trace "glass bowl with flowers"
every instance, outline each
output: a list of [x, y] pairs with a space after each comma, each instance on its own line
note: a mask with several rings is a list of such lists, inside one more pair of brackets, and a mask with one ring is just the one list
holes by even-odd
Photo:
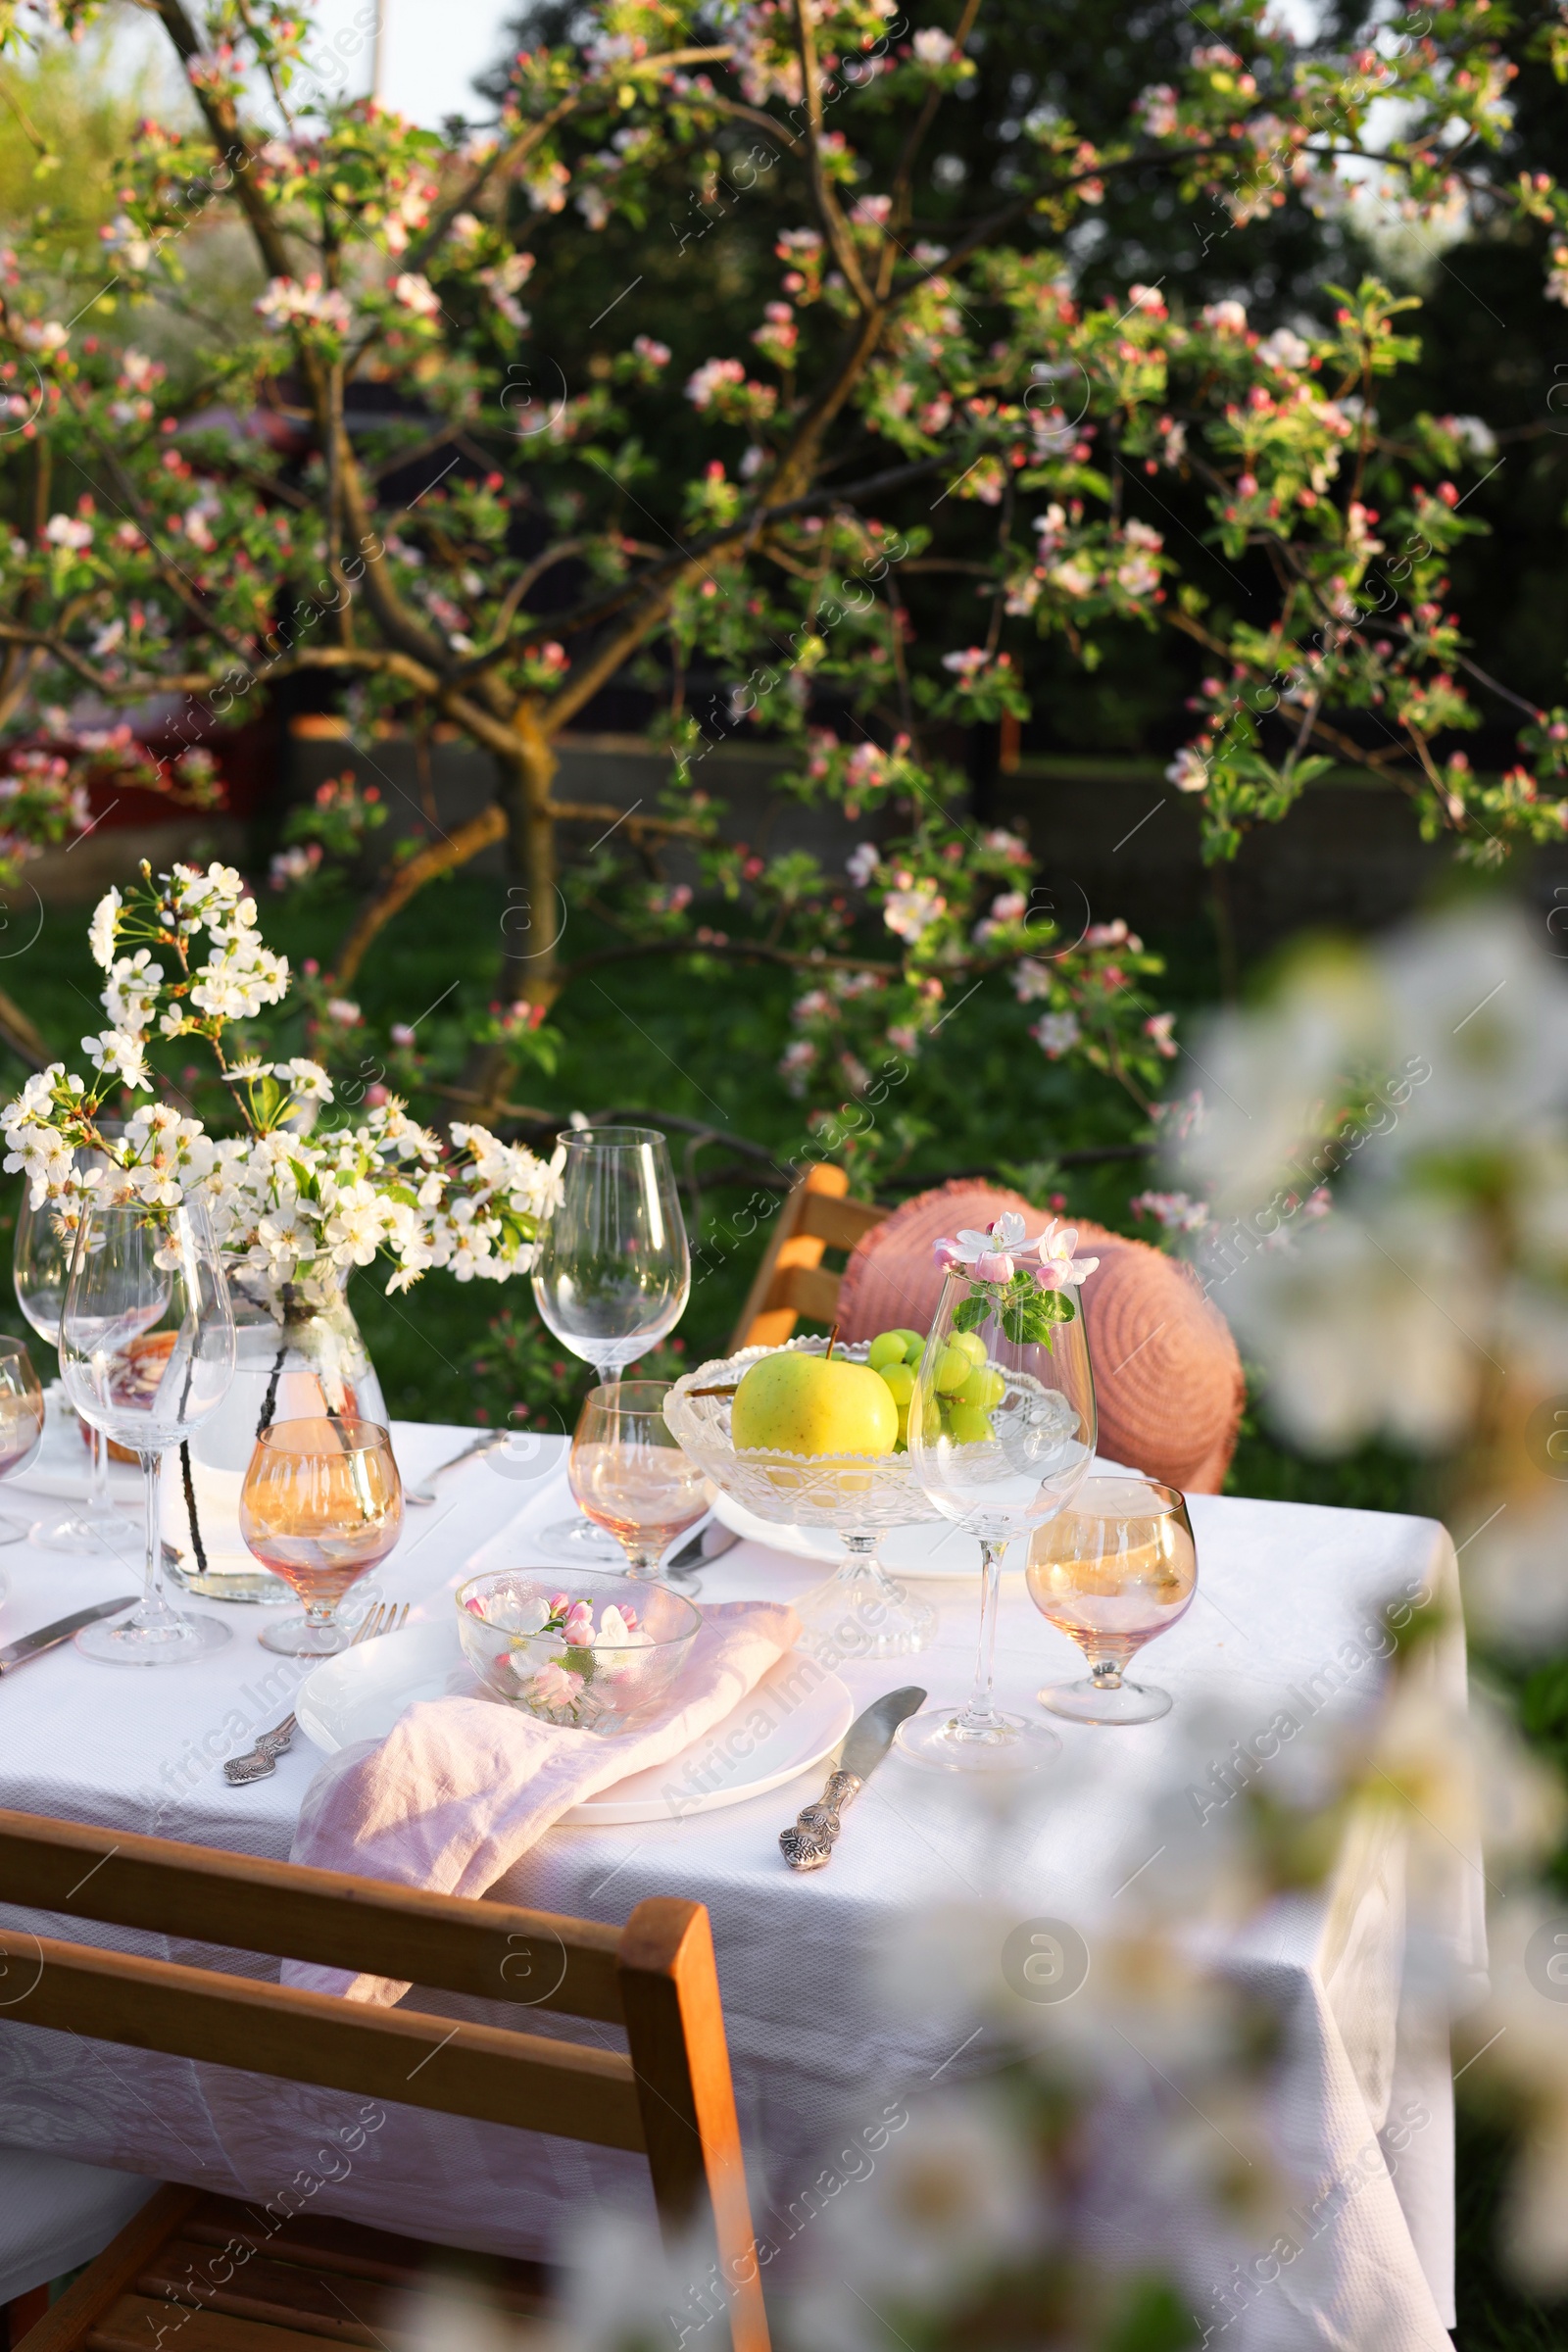
[[574, 1572], [569, 1591], [561, 1587], [558, 1570], [521, 1567], [490, 1571], [467, 1580], [456, 1593], [459, 1634], [465, 1654], [486, 1694], [549, 1723], [613, 1737], [634, 1728], [631, 1720], [663, 1694], [681, 1670], [702, 1623], [700, 1610], [672, 1591], [612, 1572]]

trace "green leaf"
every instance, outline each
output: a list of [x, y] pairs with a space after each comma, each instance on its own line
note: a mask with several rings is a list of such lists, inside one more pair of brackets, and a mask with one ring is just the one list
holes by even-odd
[[992, 1310], [992, 1301], [988, 1293], [983, 1288], [972, 1291], [970, 1296], [959, 1304], [955, 1313], [954, 1324], [956, 1330], [964, 1332], [975, 1330], [987, 1320]]

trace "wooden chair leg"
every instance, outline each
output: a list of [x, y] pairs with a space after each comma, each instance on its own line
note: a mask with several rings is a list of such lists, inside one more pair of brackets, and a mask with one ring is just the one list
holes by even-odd
[[659, 2213], [668, 2239], [689, 2243], [693, 2230], [712, 2239], [715, 2259], [710, 2301], [722, 2301], [735, 2352], [770, 2352], [709, 1918], [703, 1905], [671, 1898], [651, 1898], [636, 1907], [621, 1936], [617, 1968], [644, 2133]]
[[152, 2257], [201, 2199], [202, 2190], [172, 2184], [160, 2189], [54, 2305], [47, 2306], [24, 2340], [26, 2352], [75, 2352], [96, 2323], [132, 2284]]
[[21, 2344], [24, 2335], [49, 2310], [49, 2286], [45, 2284], [12, 2300], [5, 2308], [0, 2333], [8, 2352]]

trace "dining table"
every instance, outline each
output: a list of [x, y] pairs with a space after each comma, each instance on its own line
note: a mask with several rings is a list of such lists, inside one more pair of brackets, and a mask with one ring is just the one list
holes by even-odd
[[[1176, 1700], [1163, 1720], [1125, 1728], [1060, 1722], [1061, 1756], [1000, 1792], [890, 1754], [848, 1812], [829, 1866], [806, 1876], [784, 1866], [778, 1834], [821, 1789], [826, 1767], [735, 1802], [722, 1766], [692, 1781], [673, 1766], [658, 1818], [550, 1828], [492, 1892], [505, 1901], [616, 1924], [649, 1895], [697, 1898], [710, 1914], [759, 2243], [779, 2274], [809, 2275], [822, 2211], [850, 2180], [842, 2152], [1002, 2064], [1006, 2036], [942, 1981], [942, 1919], [995, 1937], [999, 1969], [1031, 1936], [1081, 1932], [1086, 1951], [1120, 1904], [1182, 1903], [1182, 1851], [1203, 1858], [1256, 1775], [1295, 1769], [1279, 1721], [1352, 1729], [1375, 1705], [1392, 1670], [1384, 1611], [1435, 1599], [1449, 1611], [1425, 1666], [1446, 1706], [1463, 1712], [1466, 1668], [1453, 1546], [1444, 1527], [1421, 1517], [1198, 1494], [1189, 1498], [1200, 1571], [1194, 1605], [1148, 1655], [1151, 1674]], [[1271, 2148], [1291, 2186], [1292, 2255], [1280, 2258], [1278, 2222], [1198, 2223], [1135, 2156], [1180, 2090], [1160, 2042], [1122, 2012], [1124, 2050], [1106, 2078], [1099, 2144], [1129, 2151], [1081, 2224], [1107, 2263], [1171, 2264], [1209, 2341], [1260, 2352], [1321, 2347], [1445, 2352], [1453, 2322], [1453, 2103], [1446, 2014], [1411, 1980], [1407, 1840], [1390, 1809], [1348, 1820], [1322, 1886], [1275, 1897], [1235, 1928], [1207, 1963], [1268, 2006], [1279, 2028], [1266, 2106]], [[318, 2180], [316, 2153], [357, 2100], [30, 2026], [0, 1984], [0, 2142], [259, 2200], [308, 2179], [318, 2209], [464, 2246], [549, 2257], [602, 2206], [648, 2203], [645, 2169], [624, 2154], [396, 2107], [344, 2173]], [[258, 1644], [265, 1608], [189, 1599], [231, 1625], [227, 1646], [168, 1671], [108, 1667], [62, 1645], [0, 1680], [0, 1806], [284, 1859], [321, 1754], [301, 1732], [270, 1777], [231, 1787], [221, 1768], [288, 1711], [317, 1661], [277, 1658]], [[453, 1614], [453, 1590], [472, 1568], [529, 1562], [531, 1534], [569, 1511], [564, 1439], [471, 1455], [416, 1509], [374, 1583], [416, 1630]], [[139, 1583], [141, 1540], [131, 1474], [116, 1472], [126, 1509], [123, 1561], [63, 1556], [22, 1542], [0, 1548], [0, 1643]], [[829, 1663], [858, 1709], [900, 1684], [959, 1699], [973, 1675], [979, 1584], [958, 1544], [952, 1577], [920, 1586], [938, 1613], [934, 1642], [915, 1657], [857, 1655], [853, 1633]], [[1423, 1865], [1426, 1978], [1436, 1936], [1449, 1986], [1481, 1988], [1486, 1966], [1481, 1860], [1464, 1833], [1452, 1833], [1441, 1885]], [[1002, 1704], [1033, 1710], [1035, 1690], [1082, 1662], [1009, 1570], [1003, 1580], [995, 1670]], [[822, 1579], [820, 1564], [749, 1539], [703, 1564], [697, 1601], [796, 1598]], [[70, 1932], [108, 1946], [276, 1978], [277, 1960], [73, 1920]], [[457, 1455], [475, 1433], [456, 1426], [395, 1422], [394, 1446], [406, 1486]], [[446, 2015], [517, 2023], [517, 2011], [415, 1989], [409, 2000]], [[746, 1701], [723, 1753], [745, 1787]], [[38, 1915], [3, 1908], [0, 1925], [51, 1933]], [[26, 1478], [9, 1483], [6, 1509], [26, 1517]], [[529, 2030], [581, 2033], [541, 2010]]]

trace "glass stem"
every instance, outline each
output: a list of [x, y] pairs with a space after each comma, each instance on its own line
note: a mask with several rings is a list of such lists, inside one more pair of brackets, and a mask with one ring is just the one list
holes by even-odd
[[997, 1729], [999, 1721], [994, 1704], [994, 1654], [999, 1611], [1001, 1564], [1006, 1543], [982, 1539], [982, 1595], [981, 1622], [974, 1686], [969, 1702], [958, 1722], [960, 1731], [987, 1732]]
[[91, 1433], [90, 1465], [88, 1496], [89, 1507], [95, 1511], [100, 1511], [109, 1507], [108, 1483], [109, 1456], [107, 1436], [99, 1429], [93, 1426]]
[[146, 1553], [143, 1597], [136, 1614], [143, 1625], [174, 1621], [174, 1613], [168, 1603], [164, 1584], [161, 1524], [161, 1480], [162, 1454], [158, 1451], [146, 1451], [139, 1454], [144, 1486], [145, 1535]]

